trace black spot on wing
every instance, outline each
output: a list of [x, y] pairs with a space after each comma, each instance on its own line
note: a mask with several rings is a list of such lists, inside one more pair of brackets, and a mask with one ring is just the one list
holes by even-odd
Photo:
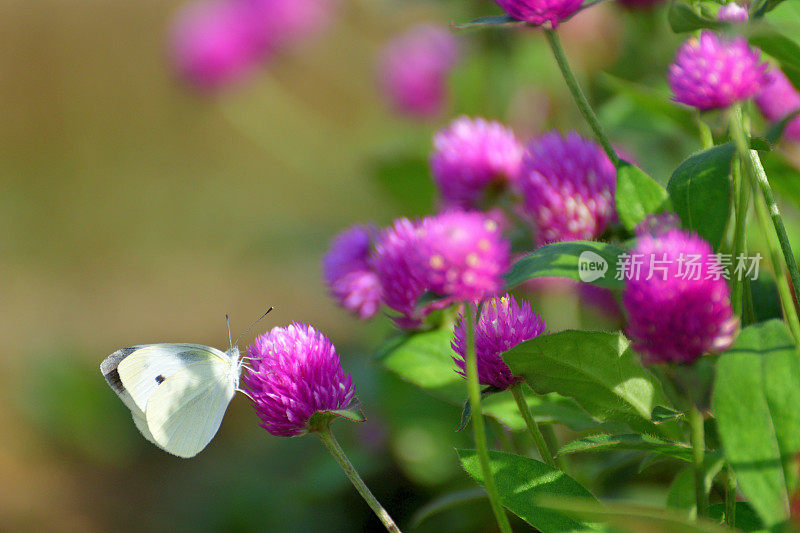
[[163, 375], [159, 375], [155, 377], [155, 381], [159, 384], [161, 384], [165, 379]]

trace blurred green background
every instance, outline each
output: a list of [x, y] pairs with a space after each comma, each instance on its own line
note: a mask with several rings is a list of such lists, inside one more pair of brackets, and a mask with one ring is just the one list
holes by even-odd
[[[396, 216], [423, 213], [433, 209], [433, 194], [424, 163], [432, 133], [459, 113], [483, 114], [510, 122], [524, 138], [551, 126], [585, 131], [538, 34], [474, 33], [462, 35], [463, 59], [453, 74], [449, 110], [436, 120], [417, 123], [392, 114], [376, 89], [375, 55], [392, 35], [422, 20], [445, 24], [499, 11], [493, 3], [341, 1], [332, 24], [322, 33], [274, 59], [250, 80], [216, 96], [198, 94], [176, 80], [167, 59], [166, 34], [178, 2], [161, 0], [73, 1], [3, 0], [0, 4], [0, 482], [0, 530], [106, 531], [125, 530], [353, 531], [380, 527], [315, 438], [274, 438], [257, 426], [257, 418], [242, 395], [233, 400], [217, 438], [197, 458], [182, 461], [158, 450], [138, 435], [125, 408], [98, 372], [101, 359], [118, 348], [139, 343], [188, 341], [224, 347], [227, 342], [224, 314], [230, 313], [234, 335], [271, 305], [276, 308], [255, 333], [296, 320], [312, 323], [332, 338], [354, 380], [369, 421], [357, 427], [339, 421], [334, 428], [372, 489], [403, 525], [427, 501], [454, 488], [473, 486], [458, 466], [453, 446], [468, 444], [468, 436], [455, 433], [460, 409], [432, 398], [382, 371], [370, 356], [392, 328], [387, 319], [361, 324], [332, 303], [320, 278], [320, 260], [332, 235], [354, 222], [375, 221], [383, 226]], [[581, 14], [562, 28], [566, 47], [579, 72], [592, 75], [589, 85], [612, 135], [660, 181], [698, 144], [668, 120], [642, 114], [630, 100], [616, 96], [593, 75], [602, 69], [664, 89], [663, 73], [680, 39], [668, 34], [663, 10], [635, 15], [605, 4]], [[423, 524], [421, 531], [492, 531], [488, 507], [482, 502], [450, 511]], [[557, 293], [539, 306], [551, 330], [573, 325], [577, 320]], [[652, 54], [638, 54], [635, 44], [659, 41]]]

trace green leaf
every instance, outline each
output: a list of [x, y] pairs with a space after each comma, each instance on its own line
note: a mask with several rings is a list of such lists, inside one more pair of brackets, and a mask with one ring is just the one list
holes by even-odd
[[[455, 354], [450, 344], [453, 338], [452, 324], [447, 324], [438, 329], [422, 332], [408, 333], [390, 338], [379, 350], [376, 357], [384, 367], [406, 381], [451, 404], [463, 406], [466, 396], [465, 380], [456, 371], [457, 367], [453, 360]], [[572, 400], [554, 395], [540, 397], [526, 393], [526, 399], [537, 422], [551, 423], [560, 422], [575, 430], [604, 427], [603, 423], [593, 418]], [[525, 424], [510, 393], [488, 395], [482, 402], [482, 410], [485, 415], [493, 417], [513, 430], [525, 429]]]
[[613, 289], [620, 289], [624, 287], [624, 281], [616, 279], [614, 268], [618, 262], [619, 256], [625, 252], [622, 248], [606, 243], [587, 241], [568, 241], [548, 244], [518, 260], [506, 276], [506, 289], [510, 289], [519, 284], [530, 279], [544, 277], [558, 277], [590, 282], [596, 285]]
[[656, 423], [660, 423], [663, 422], [677, 419], [685, 417], [685, 413], [678, 411], [674, 409], [663, 406], [657, 405], [651, 413], [651, 420]]
[[310, 429], [317, 430], [326, 428], [337, 418], [343, 418], [352, 422], [364, 422], [366, 418], [361, 409], [360, 403], [356, 400], [349, 406], [343, 409], [318, 411], [313, 414], [309, 419], [307, 424]]
[[[489, 451], [490, 466], [496, 482], [502, 504], [510, 511], [544, 533], [572, 531], [590, 529], [587, 524], [567, 517], [558, 512], [548, 510], [537, 506], [535, 502], [536, 498], [543, 495], [560, 496], [589, 499], [595, 501], [594, 496], [580, 484], [562, 472], [534, 459], [504, 452]], [[474, 450], [457, 449], [462, 465], [469, 475], [482, 484], [483, 478], [477, 454]]]
[[762, 0], [755, 2], [751, 9], [751, 13], [750, 18], [754, 19], [763, 17], [766, 13], [776, 8], [780, 4], [785, 0]]
[[669, 208], [669, 196], [664, 187], [655, 181], [642, 170], [622, 160], [617, 169], [617, 178], [615, 198], [617, 211], [621, 222], [628, 230], [633, 230], [648, 214], [661, 212]]
[[537, 393], [542, 394], [554, 392], [573, 399], [590, 414], [601, 420], [611, 420], [624, 423], [636, 431], [657, 435], [662, 435], [674, 440], [680, 440], [682, 436], [676, 424], [672, 422], [655, 425], [650, 418], [655, 405], [670, 405], [657, 379], [641, 365], [636, 354], [629, 348], [629, 342], [622, 334], [616, 333], [581, 331], [564, 331], [555, 334], [543, 335], [522, 343], [502, 355], [514, 374], [524, 377], [529, 386]]
[[789, 517], [789, 490], [794, 489], [796, 472], [796, 457], [800, 447], [800, 362], [795, 346], [784, 324], [778, 319], [745, 327], [732, 347], [722, 354], [718, 362], [713, 401], [719, 434], [725, 455], [735, 472], [739, 486], [768, 528], [784, 522]]
[[[671, 484], [667, 496], [667, 506], [671, 508], [684, 510], [685, 516], [693, 518], [696, 516], [696, 502], [694, 478], [694, 468], [690, 466], [680, 471]], [[705, 457], [703, 464], [703, 483], [706, 494], [710, 493], [714, 479], [724, 465], [724, 460], [717, 454], [712, 454]]]
[[731, 531], [705, 519], [697, 521], [687, 519], [682, 515], [671, 510], [649, 507], [636, 504], [616, 503], [606, 502], [602, 503], [583, 500], [548, 497], [541, 497], [536, 501], [540, 506], [589, 521], [605, 522], [613, 526], [615, 531], [621, 531], [635, 533], [722, 533]]
[[562, 455], [575, 453], [606, 450], [635, 450], [652, 452], [690, 462], [692, 458], [692, 450], [688, 445], [668, 442], [648, 435], [632, 434], [611, 435], [601, 434], [591, 436], [571, 442], [565, 445], [558, 451], [558, 455]]
[[514, 18], [507, 14], [501, 15], [480, 17], [469, 22], [458, 24], [451, 24], [452, 29], [460, 31], [463, 30], [480, 29], [490, 27], [499, 27], [503, 28], [525, 26], [525, 22]]
[[800, 69], [800, 44], [769, 27], [764, 26], [757, 29], [750, 35], [749, 40], [751, 44], [759, 48], [765, 53], [771, 56], [779, 62], [783, 68], [784, 66], [794, 69]]
[[725, 24], [714, 19], [700, 15], [684, 2], [678, 1], [673, 1], [670, 6], [668, 13], [668, 21], [673, 32], [678, 33], [689, 32], [706, 28], [713, 29], [719, 28], [725, 26]]
[[599, 82], [614, 93], [625, 95], [639, 107], [661, 117], [668, 119], [677, 125], [686, 133], [696, 136], [697, 130], [694, 113], [689, 108], [677, 104], [671, 101], [669, 95], [658, 92], [649, 87], [629, 81], [604, 73], [600, 73]]
[[732, 159], [735, 149], [732, 143], [726, 143], [694, 154], [679, 165], [672, 175], [667, 186], [672, 202], [673, 208], [680, 218], [684, 228], [697, 233], [711, 244], [716, 251], [722, 241], [730, 215], [732, 193], [731, 188], [730, 176]]
[[487, 499], [487, 492], [482, 488], [470, 488], [449, 493], [434, 499], [417, 510], [411, 518], [412, 528], [416, 529], [424, 522], [434, 516], [455, 507], [466, 504]]

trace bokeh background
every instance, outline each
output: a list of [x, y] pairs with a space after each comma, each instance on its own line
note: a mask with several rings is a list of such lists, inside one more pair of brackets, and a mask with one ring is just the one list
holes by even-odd
[[[276, 309], [253, 333], [296, 320], [313, 323], [332, 338], [354, 379], [369, 421], [358, 427], [339, 421], [334, 428], [371, 488], [404, 526], [426, 502], [453, 489], [473, 487], [459, 467], [452, 447], [469, 441], [455, 430], [461, 412], [384, 372], [371, 356], [393, 328], [386, 318], [362, 324], [332, 303], [320, 278], [320, 260], [332, 235], [355, 222], [387, 224], [396, 216], [422, 214], [434, 209], [434, 193], [425, 163], [432, 133], [461, 112], [506, 120], [524, 138], [552, 127], [586, 132], [540, 36], [533, 32], [484, 32], [460, 34], [461, 59], [450, 75], [447, 105], [439, 115], [421, 121], [395, 113], [378, 91], [376, 57], [393, 36], [423, 20], [442, 25], [500, 12], [492, 2], [340, 0], [325, 27], [267, 61], [249, 77], [219, 91], [201, 91], [177, 77], [169, 56], [169, 28], [181, 2], [162, 0], [72, 1], [2, 0], [0, 12], [0, 530], [104, 531], [147, 530], [323, 532], [377, 530], [378, 525], [316, 438], [274, 438], [257, 426], [257, 418], [243, 396], [234, 398], [218, 435], [194, 460], [180, 460], [157, 450], [137, 434], [127, 411], [98, 373], [99, 361], [118, 348], [138, 343], [189, 341], [223, 347], [228, 343], [224, 315], [229, 312], [234, 336], [271, 304]], [[672, 120], [643, 111], [601, 71], [649, 85], [665, 95], [664, 71], [680, 40], [669, 33], [663, 7], [635, 13], [608, 2], [578, 15], [562, 28], [567, 52], [600, 108], [600, 115], [615, 141], [660, 182], [699, 144]], [[427, 520], [419, 531], [491, 531], [491, 517], [483, 500]], [[578, 323], [569, 294], [542, 294], [539, 309], [553, 330]], [[636, 470], [623, 460], [600, 483], [613, 494], [614, 476], [633, 475]], [[800, 20], [799, 2], [792, 0], [775, 12], [774, 21]]]

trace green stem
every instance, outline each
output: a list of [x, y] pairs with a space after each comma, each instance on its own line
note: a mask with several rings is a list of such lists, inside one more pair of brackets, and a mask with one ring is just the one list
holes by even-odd
[[402, 533], [391, 517], [374, 496], [364, 482], [357, 472], [328, 427], [323, 428], [325, 429], [313, 431], [320, 439], [333, 456], [356, 489], [383, 524], [387, 531], [395, 533]]
[[[754, 201], [754, 208], [757, 221], [763, 234], [764, 241], [768, 248], [771, 265], [775, 276], [775, 280], [779, 294], [784, 316], [791, 332], [796, 341], [800, 340], [800, 323], [792, 297], [791, 290], [785, 276], [782, 268], [781, 257], [779, 252], [773, 241], [769, 226], [768, 215], [766, 211], [766, 207], [763, 202]], [[751, 186], [755, 189], [756, 186], [754, 182]]]
[[698, 518], [703, 517], [706, 513], [708, 502], [705, 490], [704, 471], [703, 466], [705, 449], [704, 422], [702, 414], [693, 403], [689, 413], [690, 435], [691, 445], [692, 443], [694, 475], [695, 494]]
[[[559, 443], [552, 424], [546, 424], [540, 427], [546, 443], [549, 450], [559, 450]], [[566, 455], [556, 455], [555, 460], [558, 469], [568, 474], [569, 468], [569, 463]]]
[[727, 465], [726, 472], [726, 497], [725, 502], [726, 506], [725, 517], [725, 523], [729, 528], [733, 529], [735, 525], [736, 496], [737, 486], [735, 475], [730, 465]]
[[499, 493], [491, 470], [481, 405], [476, 352], [475, 347], [475, 339], [473, 305], [467, 301], [464, 306], [466, 310], [465, 314], [466, 332], [466, 379], [476, 451], [479, 460], [484, 482], [484, 486], [487, 492], [492, 510], [502, 533], [511, 533], [510, 524], [500, 501]]
[[710, 128], [703, 120], [698, 111], [695, 115], [695, 120], [698, 127], [699, 132], [702, 146], [703, 150], [708, 149], [714, 146], [714, 142], [713, 135]]
[[[750, 149], [747, 133], [744, 126], [742, 110], [740, 105], [733, 106], [730, 122], [730, 130], [739, 155], [752, 180], [760, 189], [765, 203], [769, 211], [772, 222], [794, 290], [794, 297], [800, 302], [800, 274], [778, 206], [757, 152]], [[783, 268], [776, 270], [776, 277], [782, 274]]]
[[522, 388], [522, 383], [518, 383], [513, 386], [510, 389], [520, 412], [527, 426], [528, 430], [543, 461], [553, 468], [558, 468], [551, 452], [548, 447], [539, 427], [533, 417], [524, 395]]
[[[732, 174], [735, 194], [737, 199], [735, 203], [735, 224], [733, 240], [733, 262], [737, 261], [739, 257], [746, 253], [746, 244], [745, 240], [746, 232], [746, 222], [749, 204], [749, 197], [750, 187], [745, 183], [741, 174], [741, 168], [738, 162], [734, 162], [732, 169]], [[734, 312], [738, 316], [742, 317], [743, 307], [743, 279], [738, 275], [731, 276], [731, 300]]]
[[550, 28], [544, 28], [545, 35], [552, 52], [567, 85], [581, 113], [594, 133], [598, 141], [616, 168], [619, 164], [619, 158], [605, 133], [598, 119], [576, 79], [570, 67], [556, 31]]

